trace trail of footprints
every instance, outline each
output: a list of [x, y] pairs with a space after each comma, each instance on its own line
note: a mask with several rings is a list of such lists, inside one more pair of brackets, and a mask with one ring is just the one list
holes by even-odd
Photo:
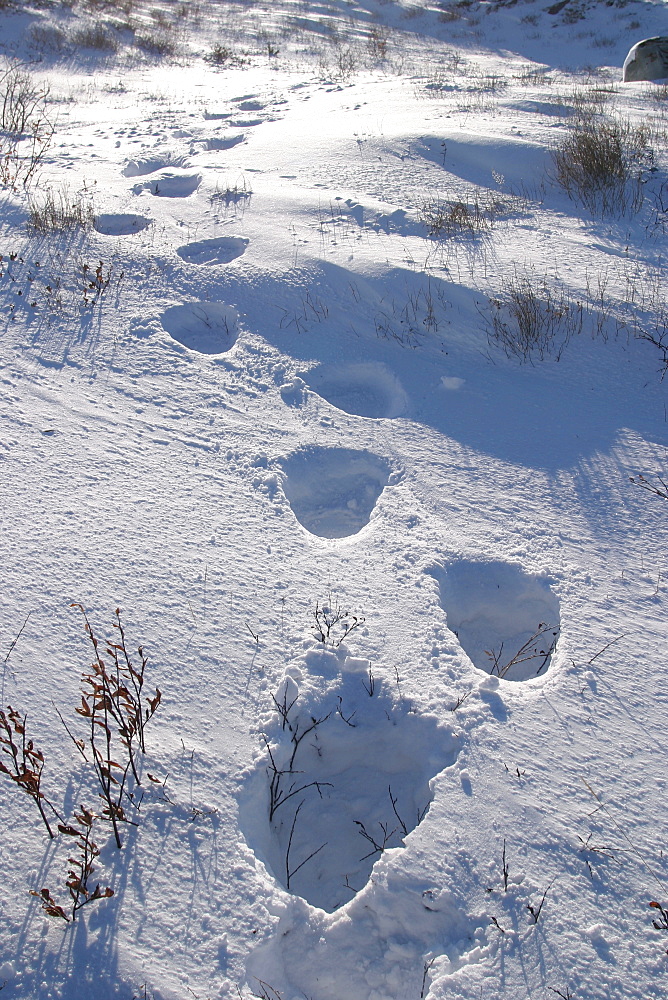
[[[240, 823], [251, 848], [286, 891], [331, 914], [368, 885], [375, 862], [389, 849], [403, 846], [408, 835], [426, 816], [433, 796], [430, 781], [457, 758], [457, 742], [450, 728], [413, 711], [385, 682], [374, 679], [370, 662], [343, 655], [342, 648], [307, 653], [305, 668], [310, 682], [302, 695], [294, 678], [287, 675], [274, 697], [277, 713], [274, 729], [266, 735], [268, 751], [253, 770], [240, 797]], [[449, 625], [474, 667], [508, 681], [523, 682], [547, 672], [559, 634], [559, 605], [548, 580], [501, 561], [475, 562], [463, 560], [431, 569]], [[368, 525], [381, 494], [397, 477], [387, 460], [365, 449], [312, 446], [296, 450], [281, 460], [284, 493], [298, 522], [309, 534], [326, 540], [355, 536]], [[311, 392], [343, 412], [369, 419], [396, 419], [408, 411], [409, 400], [398, 378], [385, 364], [372, 362], [319, 365], [279, 388], [286, 406], [302, 406]], [[224, 354], [236, 344], [240, 320], [234, 308], [221, 302], [194, 301], [167, 308], [159, 318], [166, 334], [189, 350], [205, 355]], [[203, 179], [182, 156], [134, 159], [125, 166], [124, 177], [145, 177], [133, 186], [134, 193], [173, 198], [194, 195]], [[185, 263], [206, 267], [227, 265], [244, 254], [250, 241], [234, 235], [188, 243], [175, 251]], [[145, 215], [128, 213], [99, 215], [95, 224], [100, 234], [122, 237], [143, 231], [152, 221]], [[252, 95], [237, 99], [235, 112], [204, 117], [247, 129], [267, 119], [237, 117], [267, 108]], [[207, 150], [226, 150], [243, 141], [243, 132], [196, 140]], [[257, 814], [266, 816], [266, 824], [257, 824]]]
[[[221, 134], [200, 135], [197, 129], [177, 129], [170, 132], [174, 138], [191, 140], [190, 156], [169, 151], [129, 159], [121, 173], [125, 178], [141, 178], [131, 188], [134, 195], [139, 196], [146, 192], [155, 197], [179, 199], [189, 197], [197, 192], [203, 180], [202, 173], [191, 168], [190, 157], [203, 151], [212, 152], [228, 150], [245, 141], [245, 131], [227, 132], [229, 128], [246, 129], [277, 119], [277, 108], [287, 102], [283, 99], [267, 100], [255, 94], [246, 94], [230, 100], [231, 110], [223, 112], [204, 112], [205, 121], [217, 123], [216, 128]], [[229, 263], [245, 251], [249, 241], [238, 237], [228, 237], [216, 240], [207, 240], [182, 246], [176, 251], [181, 258], [189, 263], [215, 265]], [[97, 232], [106, 236], [118, 237], [131, 235], [144, 231], [152, 222], [152, 218], [136, 213], [108, 213], [97, 215], [94, 225]], [[120, 130], [116, 135], [129, 137], [139, 135], [136, 129]], [[255, 117], [248, 119], [243, 116], [252, 112]]]
[[[426, 817], [432, 797], [430, 780], [456, 759], [456, 743], [451, 730], [432, 719], [409, 712], [396, 693], [374, 679], [370, 663], [330, 652], [314, 653], [303, 672], [310, 680], [319, 669], [337, 679], [301, 698], [296, 682], [288, 675], [274, 697], [278, 715], [274, 730], [267, 734], [269, 751], [252, 773], [240, 802], [241, 823], [251, 847], [287, 891], [330, 913], [339, 908], [369, 884], [373, 866], [387, 849], [404, 846], [406, 836]], [[431, 569], [450, 628], [475, 667], [501, 679], [522, 682], [546, 673], [559, 635], [559, 604], [547, 578], [525, 573], [518, 567], [501, 561], [478, 562], [462, 560]], [[392, 483], [393, 469], [383, 458], [361, 449], [312, 446], [300, 449], [283, 459], [284, 491], [298, 522], [313, 535], [328, 539], [347, 538], [364, 529], [383, 490]], [[360, 364], [322, 365], [280, 388], [286, 405], [301, 406], [310, 390], [345, 412], [375, 419], [397, 417], [407, 411], [408, 399], [398, 379], [385, 365], [371, 362]], [[258, 833], [257, 812], [268, 820]]]

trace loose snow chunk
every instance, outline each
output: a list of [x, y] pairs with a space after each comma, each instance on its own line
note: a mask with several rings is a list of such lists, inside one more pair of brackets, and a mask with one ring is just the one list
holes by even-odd
[[440, 584], [441, 601], [448, 618], [448, 625], [476, 667], [494, 676], [514, 681], [524, 681], [546, 673], [557, 642], [560, 618], [558, 601], [545, 577], [526, 574], [519, 567], [503, 562], [475, 562], [461, 561], [444, 568], [436, 568], [432, 572]]
[[230, 350], [236, 341], [238, 333], [238, 315], [233, 308], [223, 303], [199, 301], [174, 306], [166, 310], [160, 318], [163, 327], [170, 336], [190, 350], [209, 355], [220, 354]]
[[340, 538], [356, 534], [369, 522], [372, 511], [382, 491], [389, 481], [391, 470], [385, 460], [365, 450], [313, 446], [304, 448], [284, 459], [282, 464], [285, 473], [284, 491], [298, 521], [312, 534], [327, 538]]
[[366, 417], [381, 418], [390, 418], [400, 416], [407, 409], [407, 397], [398, 379], [383, 363], [368, 362], [367, 363], [319, 366], [304, 377], [311, 389], [336, 407], [348, 413]]

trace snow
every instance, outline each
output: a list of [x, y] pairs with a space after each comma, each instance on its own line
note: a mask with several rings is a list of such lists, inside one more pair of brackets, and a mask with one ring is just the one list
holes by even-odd
[[[449, 5], [392, 0], [163, 3], [53, 4], [0, 7], [0, 55], [19, 58], [40, 85], [55, 134], [31, 188], [0, 189], [2, 653], [2, 702], [27, 715], [27, 734], [44, 754], [43, 791], [68, 823], [81, 806], [102, 812], [96, 781], [57, 717], [82, 739], [81, 676], [93, 657], [77, 602], [102, 641], [119, 606], [133, 660], [140, 643], [148, 657], [146, 688], [163, 696], [151, 721], [119, 852], [109, 822], [95, 820], [95, 883], [115, 894], [86, 904], [72, 924], [47, 915], [30, 891], [46, 887], [67, 911], [70, 837], [49, 840], [34, 802], [0, 773], [0, 983], [3, 999], [78, 998], [379, 1000], [549, 997], [642, 1000], [662, 994], [668, 938], [650, 901], [668, 904], [664, 739], [668, 712], [664, 502], [628, 481], [664, 474], [668, 438], [661, 352], [637, 334], [665, 331], [665, 95], [662, 83], [621, 83], [622, 64], [633, 43], [665, 31], [663, 3], [567, 4], [555, 14], [535, 3]], [[641, 164], [643, 203], [637, 212], [592, 214], [557, 185], [552, 151], [579, 123], [583, 102], [591, 112], [649, 126], [656, 159]], [[514, 282], [583, 308], [581, 331], [555, 319], [555, 342], [523, 363], [494, 340], [493, 316]], [[51, 233], [31, 231], [27, 221], [49, 188], [93, 207], [94, 226]], [[477, 203], [487, 222], [479, 229], [428, 234], [428, 208]], [[99, 24], [117, 40], [117, 51], [81, 48], [76, 32]], [[171, 42], [172, 54], [133, 44], [140, 34]]]

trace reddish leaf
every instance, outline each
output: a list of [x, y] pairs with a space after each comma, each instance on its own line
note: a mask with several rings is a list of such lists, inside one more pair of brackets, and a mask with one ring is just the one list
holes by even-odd
[[80, 831], [73, 826], [69, 825], [58, 824], [58, 830], [62, 833], [66, 835], [73, 836], [79, 836]]

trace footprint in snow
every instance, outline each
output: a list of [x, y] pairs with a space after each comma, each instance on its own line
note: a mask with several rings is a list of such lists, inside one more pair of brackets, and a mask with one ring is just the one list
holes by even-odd
[[307, 386], [320, 396], [339, 409], [351, 414], [373, 418], [393, 418], [402, 415], [407, 409], [407, 397], [399, 381], [385, 364], [374, 362], [338, 365], [322, 365], [301, 376]]
[[256, 100], [243, 100], [237, 104], [239, 110], [247, 112], [251, 111], [256, 112], [263, 111], [267, 105], [264, 102]]
[[239, 128], [253, 128], [267, 121], [276, 120], [270, 117], [265, 118], [255, 118], [247, 119], [243, 118], [230, 120], [230, 125]]
[[249, 243], [249, 239], [238, 237], [220, 237], [191, 243], [177, 249], [177, 253], [184, 261], [200, 265], [219, 265], [228, 263], [243, 255]]
[[299, 450], [282, 461], [284, 475], [283, 490], [298, 521], [312, 534], [326, 538], [342, 538], [358, 533], [369, 521], [377, 500], [392, 476], [392, 471], [385, 459], [365, 450], [311, 446]]
[[224, 150], [232, 148], [245, 140], [245, 135], [242, 133], [231, 136], [223, 137], [213, 137], [205, 140], [205, 150]]
[[163, 328], [170, 336], [191, 351], [211, 355], [221, 354], [230, 350], [235, 344], [238, 334], [238, 315], [233, 308], [223, 303], [199, 301], [170, 307], [160, 317]]
[[179, 173], [172, 171], [164, 171], [159, 176], [133, 186], [133, 193], [138, 194], [147, 189], [152, 194], [159, 197], [182, 198], [188, 197], [198, 189], [202, 179], [201, 173]]
[[143, 231], [151, 224], [152, 220], [146, 217], [130, 213], [122, 214], [103, 214], [99, 215], [95, 218], [94, 227], [97, 232], [104, 235], [117, 236], [130, 235]]
[[187, 160], [185, 156], [175, 156], [165, 155], [129, 160], [121, 174], [126, 177], [133, 177], [146, 175], [168, 167], [182, 168], [187, 166]]
[[[434, 718], [417, 713], [372, 671], [370, 661], [343, 655], [341, 648], [312, 650], [305, 655], [305, 673], [339, 674], [337, 681], [318, 694], [301, 695], [293, 677], [286, 677], [273, 698], [278, 710], [269, 739], [272, 752], [259, 761], [240, 797], [240, 822], [247, 841], [284, 889], [331, 913], [350, 901], [368, 882], [375, 864], [387, 849], [405, 846], [405, 839], [427, 815], [433, 794], [429, 781], [457, 758], [457, 742], [451, 729]], [[426, 920], [439, 906], [431, 897], [423, 903]]]
[[560, 627], [560, 613], [559, 602], [546, 577], [528, 574], [515, 565], [499, 561], [479, 562], [462, 560], [445, 567], [434, 567], [429, 571], [439, 583], [441, 604], [446, 612], [448, 627], [457, 637], [460, 644], [475, 666], [491, 675], [511, 681], [525, 681], [545, 674], [555, 651]]

